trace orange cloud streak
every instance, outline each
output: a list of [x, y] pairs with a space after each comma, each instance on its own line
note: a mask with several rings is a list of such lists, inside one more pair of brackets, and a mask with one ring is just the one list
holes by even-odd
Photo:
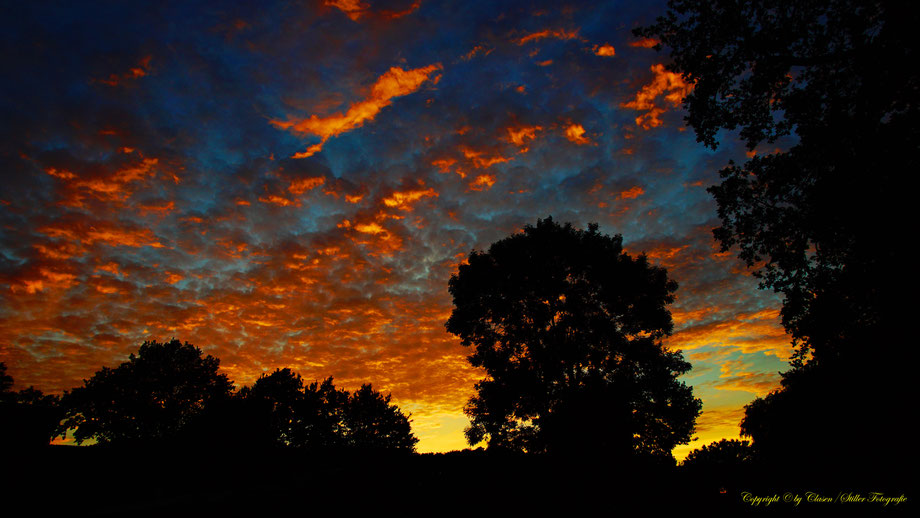
[[111, 74], [108, 78], [95, 80], [95, 82], [101, 83], [110, 86], [117, 86], [127, 80], [136, 79], [149, 75], [150, 62], [153, 56], [146, 56], [141, 59], [137, 66], [131, 68], [129, 71], [122, 74]]
[[424, 197], [437, 197], [438, 193], [431, 188], [424, 190], [412, 190], [400, 192], [395, 192], [390, 196], [383, 199], [383, 203], [388, 207], [395, 208], [402, 210], [411, 210], [411, 205], [417, 201]]
[[553, 30], [547, 29], [542, 31], [526, 35], [516, 40], [516, 45], [523, 45], [527, 43], [543, 39], [552, 38], [564, 40], [570, 40], [578, 37], [578, 30], [570, 31], [563, 29]]
[[[293, 158], [305, 158], [319, 152], [326, 141], [330, 138], [362, 126], [365, 122], [373, 120], [382, 109], [392, 104], [392, 98], [408, 95], [416, 91], [428, 80], [434, 72], [442, 69], [440, 62], [425, 67], [409, 70], [393, 67], [378, 78], [366, 99], [350, 106], [346, 112], [321, 118], [314, 114], [305, 119], [273, 120], [269, 122], [278, 128], [304, 135], [313, 135], [321, 137], [321, 142], [312, 146], [305, 152], [295, 154]], [[437, 76], [432, 81], [437, 82]]]
[[[651, 82], [643, 86], [636, 94], [634, 100], [621, 104], [622, 107], [646, 112], [635, 119], [637, 125], [645, 129], [649, 129], [663, 125], [660, 116], [666, 111], [666, 104], [676, 107], [680, 106], [683, 100], [692, 90], [693, 86], [685, 82], [680, 74], [666, 70], [663, 64], [656, 64], [651, 67], [654, 76]], [[658, 98], [663, 96], [663, 102], [659, 102]]]
[[660, 42], [656, 39], [650, 38], [643, 38], [641, 39], [629, 42], [628, 45], [631, 47], [648, 48], [652, 48]]

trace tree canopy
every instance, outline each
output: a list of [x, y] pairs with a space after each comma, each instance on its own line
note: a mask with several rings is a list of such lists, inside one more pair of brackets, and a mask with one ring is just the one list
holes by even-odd
[[177, 437], [181, 429], [209, 405], [231, 396], [233, 385], [226, 375], [218, 372], [219, 360], [209, 355], [202, 357], [202, 351], [195, 346], [175, 340], [166, 343], [144, 342], [137, 355], [130, 355], [129, 360], [114, 368], [104, 367], [79, 387], [65, 394], [63, 401], [66, 410], [65, 427], [74, 429], [74, 437], [79, 444], [91, 437], [101, 443], [119, 443], [155, 441]]
[[455, 307], [445, 327], [473, 351], [468, 358], [472, 365], [483, 368], [488, 376], [476, 384], [477, 393], [465, 407], [472, 424], [465, 432], [471, 445], [487, 440], [489, 448], [536, 452], [572, 452], [577, 450], [618, 455], [647, 454], [668, 456], [675, 445], [688, 442], [702, 404], [677, 377], [691, 369], [679, 351], [664, 349], [660, 340], [673, 330], [668, 306], [677, 287], [663, 268], [650, 265], [644, 255], [633, 258], [622, 251], [622, 237], [602, 235], [594, 223], [584, 231], [556, 223], [551, 217], [491, 245], [487, 252], [474, 251], [448, 283]]
[[32, 386], [18, 391], [11, 390], [15, 379], [6, 373], [6, 365], [0, 361], [0, 450], [30, 450], [48, 445], [57, 434], [62, 416], [58, 396], [46, 395]]
[[[785, 298], [782, 314], [784, 325], [800, 346], [799, 356], [828, 361], [865, 342], [894, 342], [898, 252], [899, 222], [907, 219], [907, 200], [900, 179], [904, 171], [917, 171], [920, 83], [917, 72], [914, 33], [918, 20], [917, 10], [909, 3], [854, 0], [776, 2], [729, 0], [670, 0], [668, 12], [653, 25], [635, 30], [636, 34], [657, 39], [671, 52], [670, 68], [695, 86], [685, 100], [688, 122], [701, 142], [715, 148], [719, 129], [738, 130], [749, 148], [760, 152], [743, 165], [731, 163], [721, 171], [722, 183], [710, 189], [718, 204], [722, 225], [714, 231], [724, 251], [738, 245], [741, 256], [762, 280], [762, 285], [782, 293]], [[786, 150], [765, 148], [786, 135], [792, 138]]]
[[262, 376], [250, 387], [246, 387], [239, 392], [240, 403], [235, 412], [244, 414], [260, 430], [252, 435], [274, 445], [302, 448], [314, 450], [343, 449], [413, 451], [418, 440], [412, 433], [409, 418], [395, 405], [391, 404], [391, 395], [384, 396], [367, 384], [352, 393], [335, 387], [332, 377], [305, 386], [300, 375], [287, 367]]
[[715, 149], [721, 129], [737, 130], [756, 155], [742, 165], [731, 162], [720, 172], [722, 183], [709, 189], [717, 201], [721, 226], [713, 231], [725, 251], [737, 246], [741, 257], [761, 280], [761, 286], [784, 294], [782, 322], [794, 341], [793, 369], [783, 375], [782, 388], [747, 405], [741, 432], [752, 437], [761, 458], [806, 465], [805, 460], [858, 464], [899, 458], [889, 436], [906, 425], [900, 396], [910, 392], [912, 360], [903, 301], [903, 225], [908, 219], [908, 191], [902, 186], [904, 174], [918, 170], [920, 92], [915, 39], [920, 12], [909, 2], [858, 0], [815, 1], [669, 0], [669, 10], [652, 25], [634, 30], [637, 35], [658, 39], [673, 61], [667, 66], [694, 86], [684, 103], [698, 140]]

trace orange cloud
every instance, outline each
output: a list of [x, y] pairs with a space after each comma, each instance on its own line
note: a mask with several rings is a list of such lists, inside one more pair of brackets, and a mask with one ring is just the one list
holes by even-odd
[[539, 32], [528, 34], [516, 40], [516, 45], [523, 45], [527, 43], [544, 39], [551, 38], [565, 40], [570, 40], [578, 37], [578, 30], [570, 31], [563, 29], [553, 30], [547, 29]]
[[164, 276], [165, 281], [169, 284], [175, 284], [180, 281], [184, 279], [184, 276], [181, 274], [173, 272], [167, 272]]
[[149, 75], [150, 62], [152, 58], [151, 56], [146, 56], [141, 59], [137, 66], [131, 68], [129, 71], [122, 74], [112, 74], [106, 79], [99, 79], [93, 80], [96, 82], [108, 85], [109, 86], [117, 86], [127, 80], [136, 79]]
[[537, 132], [544, 130], [541, 126], [522, 126], [517, 128], [513, 127], [507, 128], [509, 142], [526, 149], [527, 142], [535, 139]]
[[486, 155], [485, 151], [475, 150], [463, 145], [460, 149], [463, 155], [469, 160], [470, 160], [475, 168], [487, 168], [499, 163], [502, 163], [514, 160], [514, 157], [503, 157], [499, 155], [485, 156]]
[[[305, 158], [319, 152], [326, 141], [330, 138], [362, 126], [365, 122], [373, 120], [382, 109], [390, 105], [393, 98], [407, 95], [416, 91], [427, 81], [434, 72], [442, 69], [441, 63], [437, 63], [425, 67], [409, 70], [393, 67], [378, 78], [366, 99], [350, 106], [346, 112], [326, 117], [319, 117], [314, 114], [305, 119], [273, 120], [269, 122], [278, 128], [304, 135], [315, 135], [322, 139], [320, 143], [310, 146], [307, 151], [295, 154], [293, 158]], [[437, 82], [438, 76], [431, 80]]]
[[721, 363], [720, 368], [721, 373], [718, 380], [704, 383], [703, 385], [711, 386], [717, 389], [749, 392], [757, 396], [763, 396], [780, 387], [778, 372], [750, 372], [753, 363], [740, 360], [726, 360]]
[[595, 45], [592, 50], [596, 55], [604, 57], [611, 57], [615, 56], [615, 48], [611, 45], [605, 44], [603, 45]]
[[581, 145], [589, 144], [592, 142], [585, 135], [586, 131], [581, 124], [571, 123], [565, 130], [565, 135], [568, 140], [576, 144]]
[[639, 186], [635, 186], [625, 191], [622, 191], [619, 195], [620, 199], [633, 199], [637, 198], [645, 193], [644, 189]]
[[427, 197], [437, 197], [438, 193], [431, 188], [424, 190], [411, 190], [399, 192], [395, 192], [390, 196], [383, 199], [383, 203], [388, 207], [395, 208], [402, 210], [411, 210], [411, 205], [422, 198]]
[[91, 246], [98, 243], [112, 246], [142, 247], [147, 246], [158, 248], [165, 247], [156, 238], [150, 229], [144, 228], [119, 227], [112, 223], [98, 221], [91, 224], [86, 222], [67, 223], [59, 222], [39, 229], [40, 233], [52, 238], [62, 239], [85, 246]]
[[491, 53], [493, 49], [486, 49], [481, 45], [477, 45], [470, 51], [466, 54], [459, 58], [464, 61], [468, 61], [479, 55], [487, 55]]
[[[737, 314], [730, 319], [706, 319], [690, 325], [683, 325], [670, 337], [668, 345], [673, 348], [689, 351], [705, 347], [733, 347], [744, 353], [752, 353], [761, 352], [775, 356], [782, 360], [787, 360], [791, 351], [790, 345], [791, 339], [786, 333], [780, 322], [779, 309], [768, 309], [757, 312]], [[677, 318], [684, 323], [694, 320], [688, 314]]]
[[77, 284], [76, 275], [70, 273], [57, 271], [46, 268], [40, 268], [30, 277], [19, 279], [17, 284], [12, 284], [10, 289], [15, 293], [20, 292], [24, 292], [28, 294], [33, 294], [47, 290], [52, 291], [67, 289]]
[[91, 175], [81, 176], [68, 170], [49, 168], [45, 170], [47, 174], [61, 180], [62, 192], [61, 205], [76, 207], [83, 207], [85, 196], [91, 196], [98, 200], [106, 202], [124, 202], [134, 193], [131, 184], [156, 176], [156, 167], [160, 161], [155, 158], [143, 158], [138, 162], [125, 166], [110, 173], [103, 169], [99, 171], [93, 171]]
[[163, 216], [175, 210], [175, 202], [170, 201], [160, 204], [142, 205], [138, 206], [138, 210], [141, 215], [152, 213]]
[[288, 188], [289, 192], [294, 195], [300, 195], [307, 191], [322, 185], [326, 182], [324, 177], [309, 177], [307, 178], [299, 178], [292, 180]]
[[447, 173], [454, 164], [456, 164], [457, 160], [453, 158], [448, 157], [446, 158], [436, 159], [431, 162], [431, 165], [439, 169], [440, 173]]
[[[651, 67], [654, 76], [651, 82], [643, 86], [632, 101], [621, 103], [621, 107], [647, 112], [634, 119], [637, 125], [645, 129], [650, 129], [664, 124], [659, 117], [665, 111], [668, 104], [674, 107], [679, 107], [684, 99], [692, 90], [693, 86], [685, 82], [680, 74], [666, 70], [663, 64], [656, 64]], [[663, 102], [659, 102], [659, 97], [663, 97]]]
[[394, 11], [384, 10], [373, 12], [368, 4], [364, 3], [359, 0], [325, 0], [323, 5], [336, 8], [340, 10], [348, 16], [351, 20], [356, 21], [364, 17], [372, 15], [378, 18], [389, 19], [394, 19], [402, 17], [412, 13], [420, 7], [421, 1], [417, 0], [406, 9], [401, 11]]
[[297, 205], [297, 203], [289, 199], [276, 195], [267, 195], [259, 198], [259, 201], [265, 203], [284, 207], [288, 206]]
[[496, 180], [494, 176], [489, 174], [484, 174], [476, 177], [469, 185], [470, 190], [479, 191], [489, 190], [495, 184]]
[[627, 44], [631, 47], [652, 48], [660, 42], [656, 39], [650, 38], [643, 38], [641, 39], [632, 41]]
[[325, 0], [324, 5], [338, 8], [354, 21], [356, 21], [368, 12], [370, 6], [358, 0]]

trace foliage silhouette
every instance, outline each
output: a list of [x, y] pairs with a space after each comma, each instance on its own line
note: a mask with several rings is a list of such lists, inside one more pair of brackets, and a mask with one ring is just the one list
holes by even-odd
[[691, 451], [682, 463], [685, 468], [696, 470], [718, 470], [735, 469], [752, 462], [753, 452], [749, 442], [732, 439], [721, 439], [721, 440]]
[[717, 200], [722, 226], [713, 232], [725, 251], [738, 244], [741, 258], [754, 268], [763, 285], [784, 294], [783, 323], [797, 342], [799, 363], [811, 356], [822, 362], [872, 343], [892, 345], [900, 341], [888, 341], [897, 323], [898, 277], [898, 221], [906, 221], [906, 198], [900, 177], [903, 171], [917, 171], [920, 118], [920, 80], [916, 67], [905, 65], [916, 60], [914, 41], [919, 12], [909, 3], [857, 0], [776, 2], [725, 0], [670, 0], [668, 12], [653, 25], [635, 30], [637, 35], [656, 38], [670, 50], [671, 68], [695, 85], [685, 101], [687, 120], [702, 143], [715, 149], [719, 129], [739, 129], [750, 150], [790, 134], [798, 140], [790, 149], [754, 157], [742, 166], [731, 163], [721, 171], [722, 184], [709, 189]]
[[126, 362], [114, 369], [103, 367], [81, 386], [66, 393], [63, 399], [65, 410], [64, 428], [74, 429], [73, 435], [78, 444], [90, 438], [102, 443], [143, 443], [177, 438], [182, 428], [211, 404], [230, 398], [233, 385], [226, 375], [218, 372], [219, 360], [209, 355], [204, 358], [198, 347], [175, 340], [166, 343], [146, 342], [140, 347], [137, 357], [133, 353]]
[[14, 379], [6, 373], [7, 368], [4, 362], [0, 362], [0, 394], [5, 394], [11, 391], [11, 389], [14, 383]]
[[793, 143], [787, 150], [757, 155], [742, 166], [732, 162], [721, 171], [722, 183], [709, 189], [717, 201], [722, 225], [713, 232], [725, 251], [737, 245], [744, 260], [761, 280], [761, 286], [783, 294], [782, 322], [794, 341], [793, 369], [784, 375], [782, 389], [747, 406], [743, 429], [763, 459], [802, 466], [809, 461], [861, 464], [902, 458], [888, 437], [906, 424], [900, 397], [909, 393], [913, 350], [901, 349], [908, 339], [905, 318], [900, 222], [907, 221], [907, 191], [902, 187], [901, 172], [919, 170], [920, 80], [915, 63], [915, 29], [920, 19], [910, 3], [861, 0], [766, 2], [671, 0], [667, 14], [635, 34], [659, 39], [670, 50], [671, 70], [681, 73], [695, 88], [685, 101], [687, 120], [702, 143], [715, 149], [719, 129], [738, 129], [752, 151], [789, 135]]
[[389, 394], [385, 396], [374, 390], [370, 384], [365, 384], [349, 396], [345, 412], [345, 418], [347, 445], [362, 450], [381, 450], [414, 451], [418, 439], [412, 434], [408, 418], [395, 406], [390, 404], [391, 398]]
[[263, 423], [267, 430], [267, 434], [273, 444], [287, 446], [299, 443], [297, 438], [303, 411], [301, 407], [304, 401], [303, 382], [300, 376], [289, 369], [278, 369], [270, 375], [262, 374], [252, 387], [241, 390], [241, 395], [249, 404], [249, 408], [254, 411], [258, 417], [258, 422]]
[[11, 390], [15, 380], [6, 373], [6, 365], [0, 361], [0, 449], [13, 451], [32, 450], [48, 445], [58, 433], [58, 428], [62, 417], [59, 398], [53, 395], [46, 395], [32, 386], [17, 392]]
[[689, 441], [701, 403], [677, 377], [691, 369], [680, 353], [663, 348], [660, 339], [672, 331], [671, 315], [667, 308], [677, 287], [662, 268], [649, 265], [643, 254], [634, 259], [622, 252], [622, 237], [602, 235], [595, 224], [578, 231], [569, 224], [559, 225], [550, 217], [492, 245], [487, 252], [473, 251], [448, 284], [455, 307], [445, 327], [475, 351], [467, 358], [474, 366], [484, 368], [488, 377], [476, 384], [477, 393], [465, 407], [472, 425], [465, 431], [470, 445], [486, 440], [490, 449], [555, 453], [630, 456], [636, 453], [670, 458], [672, 447]]
[[230, 401], [206, 414], [193, 425], [188, 435], [189, 439], [215, 434], [229, 427], [236, 428], [242, 425], [243, 438], [251, 447], [266, 446], [290, 447], [318, 452], [335, 450], [394, 451], [412, 452], [418, 440], [412, 433], [409, 419], [391, 401], [391, 395], [382, 396], [367, 383], [353, 393], [335, 387], [332, 377], [305, 386], [301, 376], [287, 367], [262, 376], [250, 387], [245, 387]]

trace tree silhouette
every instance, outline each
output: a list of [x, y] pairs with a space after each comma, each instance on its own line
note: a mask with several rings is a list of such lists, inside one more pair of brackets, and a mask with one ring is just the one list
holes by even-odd
[[218, 372], [219, 360], [211, 356], [202, 357], [201, 349], [174, 339], [167, 343], [144, 342], [136, 357], [133, 353], [126, 362], [114, 369], [104, 367], [79, 387], [65, 394], [63, 402], [66, 412], [65, 427], [74, 429], [74, 437], [79, 444], [92, 437], [101, 443], [150, 442], [176, 438], [183, 427], [210, 405], [230, 397], [233, 385], [226, 375]]
[[721, 471], [730, 471], [752, 462], [753, 452], [749, 442], [732, 439], [721, 439], [721, 440], [691, 451], [681, 465], [692, 470]]
[[353, 393], [335, 387], [332, 377], [305, 386], [300, 375], [285, 367], [261, 376], [251, 387], [246, 387], [240, 391], [235, 411], [246, 416], [250, 428], [257, 431], [249, 434], [264, 444], [302, 448], [317, 451], [336, 450], [346, 448], [365, 450], [413, 451], [418, 440], [412, 435], [409, 419], [391, 401], [391, 395], [382, 396], [367, 383]]
[[241, 392], [241, 396], [246, 399], [258, 422], [267, 428], [267, 433], [274, 444], [287, 446], [298, 443], [299, 429], [302, 425], [304, 397], [302, 378], [288, 368], [280, 369], [269, 375], [262, 374], [251, 388], [244, 388]]
[[714, 231], [725, 252], [737, 244], [741, 256], [766, 286], [784, 294], [783, 323], [799, 346], [798, 357], [830, 361], [870, 342], [886, 346], [899, 344], [904, 335], [898, 322], [899, 262], [900, 221], [907, 220], [907, 198], [900, 179], [904, 171], [918, 170], [920, 78], [916, 68], [904, 64], [916, 61], [914, 41], [919, 12], [909, 3], [862, 0], [810, 1], [670, 0], [668, 12], [653, 25], [635, 30], [637, 35], [656, 38], [671, 51], [670, 69], [680, 73], [695, 86], [685, 101], [687, 119], [701, 142], [715, 149], [719, 129], [738, 129], [751, 150], [788, 135], [795, 138], [789, 150], [757, 155], [742, 166], [731, 163], [721, 171], [722, 184], [709, 189], [718, 203], [722, 226]]
[[722, 225], [713, 232], [725, 251], [737, 245], [742, 259], [754, 269], [763, 286], [784, 294], [782, 322], [794, 340], [793, 369], [784, 375], [782, 389], [748, 406], [743, 427], [763, 459], [806, 465], [805, 459], [859, 463], [901, 459], [889, 435], [907, 425], [900, 396], [911, 392], [913, 358], [905, 323], [902, 221], [907, 221], [908, 195], [901, 178], [905, 171], [918, 171], [920, 88], [917, 67], [904, 65], [916, 61], [915, 29], [920, 19], [917, 9], [909, 3], [854, 0], [777, 2], [722, 0], [671, 0], [667, 14], [635, 34], [659, 39], [670, 50], [671, 68], [695, 86], [685, 101], [689, 122], [701, 142], [715, 149], [719, 129], [737, 129], [753, 151], [789, 135], [789, 149], [756, 155], [742, 166], [732, 162], [721, 171], [722, 183], [709, 189], [717, 201]]
[[383, 396], [372, 388], [371, 384], [365, 384], [348, 397], [345, 415], [348, 445], [363, 450], [387, 450], [413, 452], [418, 439], [411, 433], [410, 420], [395, 405], [391, 405], [391, 395]]
[[628, 455], [636, 453], [669, 456], [674, 445], [688, 442], [702, 403], [692, 396], [692, 389], [675, 378], [691, 369], [679, 351], [666, 350], [659, 340], [672, 331], [671, 315], [667, 308], [677, 287], [662, 268], [649, 265], [644, 255], [633, 258], [622, 252], [622, 237], [602, 235], [595, 224], [578, 231], [569, 224], [559, 225], [550, 217], [492, 245], [487, 252], [473, 251], [448, 284], [455, 307], [445, 327], [475, 351], [467, 358], [474, 366], [484, 368], [488, 377], [476, 384], [477, 393], [465, 407], [472, 425], [465, 431], [470, 445], [486, 440], [490, 448], [535, 452]]
[[4, 362], [0, 362], [0, 394], [4, 394], [9, 393], [14, 383], [14, 379], [6, 373], [7, 368]]
[[58, 396], [46, 395], [32, 386], [17, 392], [11, 390], [15, 380], [6, 373], [6, 365], [0, 361], [0, 449], [12, 451], [31, 450], [48, 445], [53, 437], [57, 435], [62, 416]]

